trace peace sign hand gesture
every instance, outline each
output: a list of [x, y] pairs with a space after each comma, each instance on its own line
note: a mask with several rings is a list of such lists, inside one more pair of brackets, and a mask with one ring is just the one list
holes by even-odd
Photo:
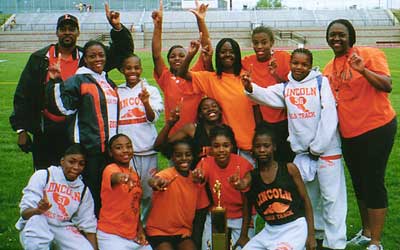
[[250, 69], [241, 74], [241, 80], [244, 87], [247, 92], [252, 93], [253, 89], [251, 83], [252, 82], [251, 77], [252, 72], [253, 68], [253, 64], [251, 64], [250, 67]]
[[207, 10], [209, 5], [204, 3], [200, 4], [198, 0], [195, 0], [196, 9], [190, 9], [189, 11], [193, 13], [196, 17], [198, 19], [205, 20]]
[[120, 30], [122, 29], [122, 25], [120, 21], [120, 13], [115, 11], [110, 11], [109, 4], [107, 3], [105, 3], [105, 10], [107, 19], [110, 24], [114, 29], [119, 31]]

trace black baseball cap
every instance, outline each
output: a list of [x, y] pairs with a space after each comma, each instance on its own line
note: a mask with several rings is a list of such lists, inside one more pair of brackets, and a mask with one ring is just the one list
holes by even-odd
[[57, 25], [57, 30], [58, 30], [60, 26], [64, 25], [65, 23], [69, 23], [75, 25], [78, 29], [79, 31], [79, 24], [78, 20], [75, 16], [68, 14], [64, 14], [58, 18]]

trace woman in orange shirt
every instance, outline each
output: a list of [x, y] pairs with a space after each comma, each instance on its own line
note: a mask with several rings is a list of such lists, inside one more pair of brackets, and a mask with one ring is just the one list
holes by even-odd
[[396, 115], [387, 94], [393, 90], [388, 65], [384, 53], [378, 49], [366, 47], [353, 47], [356, 40], [356, 33], [352, 25], [348, 20], [339, 19], [331, 22], [327, 28], [326, 37], [327, 42], [336, 56], [325, 67], [324, 74], [329, 77], [331, 87], [336, 97], [339, 121], [339, 127], [342, 139], [342, 145], [343, 155], [351, 176], [360, 212], [363, 229], [348, 243], [363, 244], [368, 245], [368, 250], [382, 250], [383, 248], [380, 242], [388, 203], [387, 193], [384, 181], [386, 165], [393, 145], [397, 127]]
[[[247, 98], [244, 92], [244, 88], [241, 82], [240, 74], [242, 69], [240, 48], [238, 43], [234, 39], [228, 38], [223, 38], [217, 43], [215, 60], [216, 64], [216, 72], [203, 71], [195, 72], [188, 70], [188, 66], [200, 47], [200, 43], [192, 40], [188, 53], [179, 70], [178, 75], [188, 80], [192, 81], [193, 85], [194, 91], [202, 93], [217, 100], [223, 111], [223, 122], [231, 127], [234, 132], [239, 154], [247, 159], [251, 162], [253, 162], [250, 152], [252, 145], [252, 134], [255, 128], [255, 124], [252, 106], [252, 102]], [[204, 54], [210, 55], [209, 51]]]
[[[251, 76], [254, 83], [264, 88], [278, 83], [288, 81], [288, 75], [290, 71], [290, 55], [287, 51], [272, 50], [274, 43], [274, 36], [273, 32], [269, 27], [259, 26], [253, 30], [251, 38], [252, 40], [252, 44], [255, 54], [249, 55], [242, 59], [242, 66], [245, 71], [251, 72]], [[284, 109], [272, 108], [264, 105], [262, 106], [257, 105], [253, 106], [257, 123], [264, 122], [274, 131], [277, 145], [277, 149], [274, 154], [274, 156], [277, 161], [290, 162], [294, 159], [294, 155], [287, 140], [288, 136], [288, 126], [287, 115]]]

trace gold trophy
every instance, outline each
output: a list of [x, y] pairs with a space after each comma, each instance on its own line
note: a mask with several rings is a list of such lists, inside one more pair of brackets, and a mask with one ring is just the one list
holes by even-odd
[[229, 250], [229, 241], [227, 225], [226, 209], [221, 206], [221, 182], [218, 179], [214, 185], [213, 190], [217, 195], [217, 207], [213, 208], [211, 212], [212, 235], [212, 250]]

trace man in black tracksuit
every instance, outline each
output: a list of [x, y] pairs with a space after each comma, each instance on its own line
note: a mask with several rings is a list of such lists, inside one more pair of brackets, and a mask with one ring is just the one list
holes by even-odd
[[[49, 79], [48, 74], [48, 66], [60, 62], [62, 79], [65, 80], [74, 74], [81, 62], [82, 48], [75, 45], [79, 34], [79, 27], [77, 18], [71, 15], [67, 14], [62, 16], [58, 19], [56, 32], [58, 39], [58, 43], [50, 45], [33, 53], [30, 57], [22, 73], [14, 95], [14, 110], [10, 117], [10, 122], [12, 127], [18, 134], [18, 145], [22, 151], [27, 152], [32, 151], [34, 169], [41, 169], [46, 168], [51, 165], [59, 165], [60, 159], [70, 142], [67, 136], [66, 125], [68, 117], [56, 115], [47, 110], [44, 89], [46, 84]], [[111, 36], [112, 42], [107, 51], [107, 63], [104, 71], [108, 71], [118, 66], [125, 55], [133, 53], [134, 47], [132, 37], [130, 31], [120, 23], [119, 13], [109, 10], [106, 4], [106, 13], [108, 21], [112, 25]], [[34, 137], [32, 141], [28, 132]]]

